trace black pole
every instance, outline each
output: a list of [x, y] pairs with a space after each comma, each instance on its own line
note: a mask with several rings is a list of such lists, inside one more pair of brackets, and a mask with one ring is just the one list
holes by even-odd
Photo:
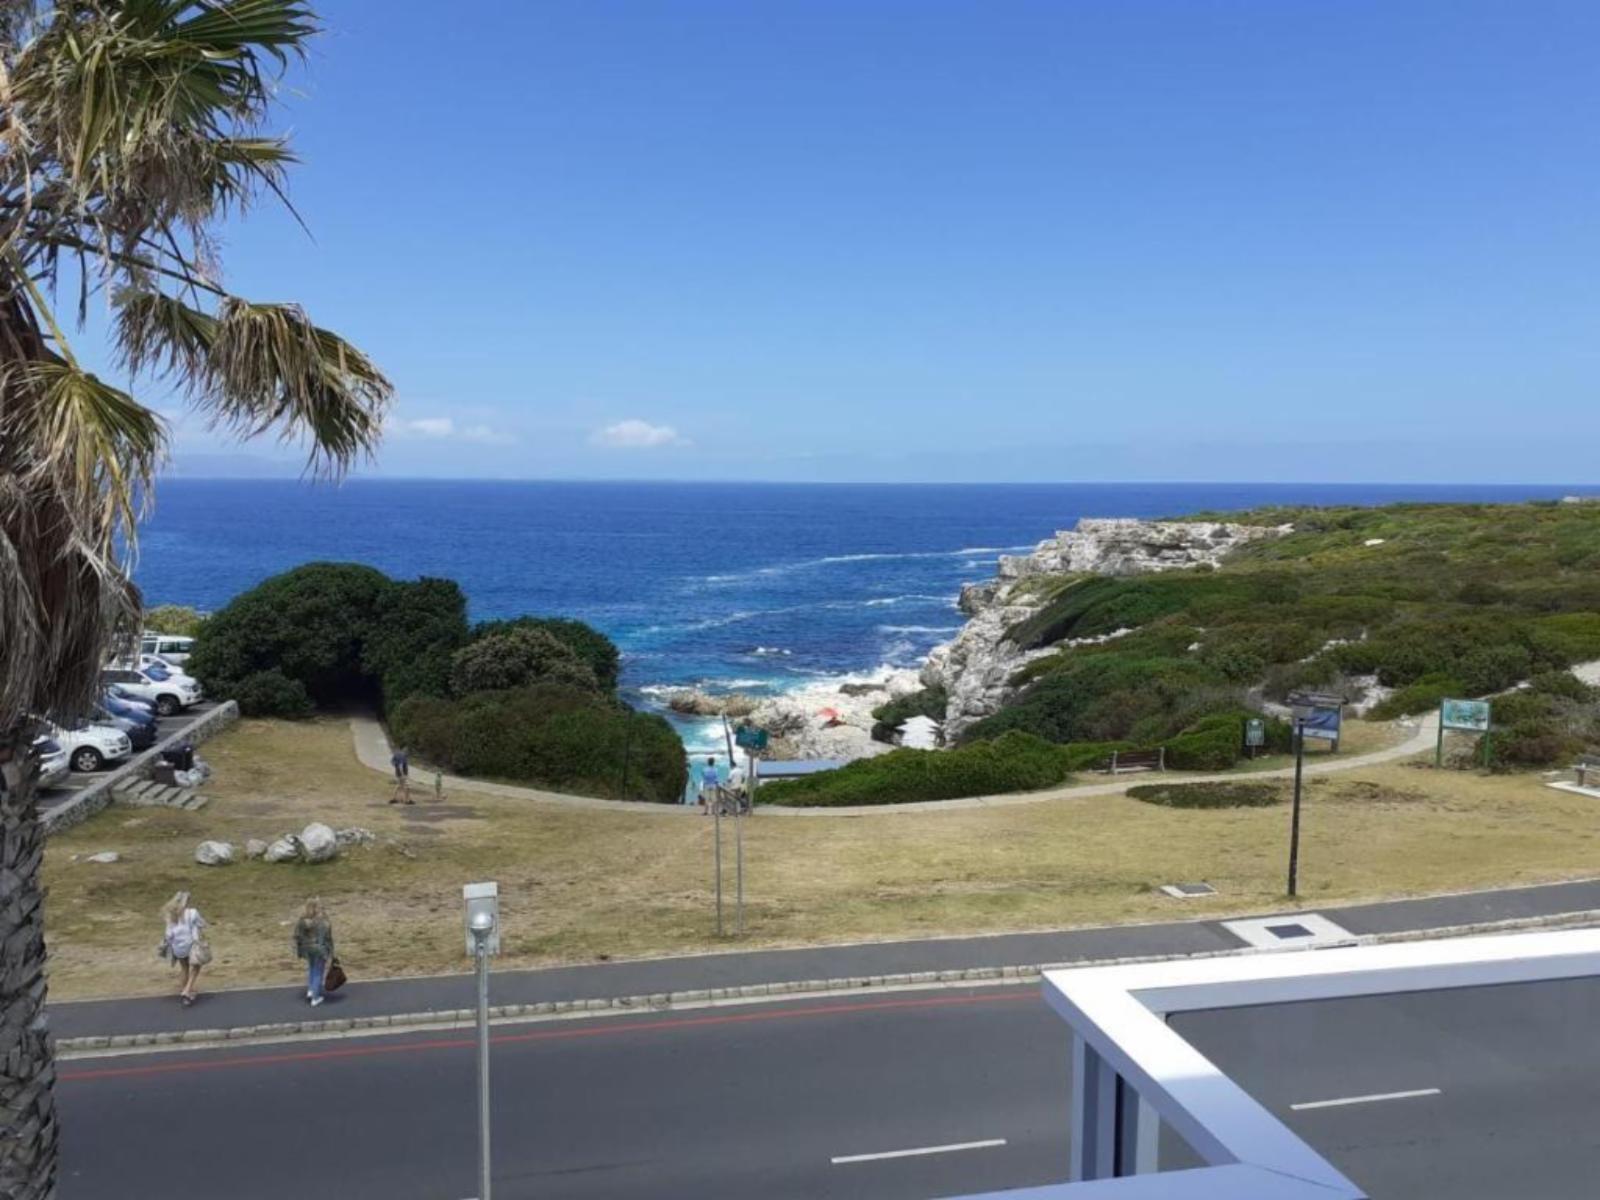
[[632, 709], [625, 706], [625, 743], [622, 773], [621, 798], [625, 800], [629, 798], [628, 793], [629, 769], [631, 753]]
[[1297, 897], [1297, 882], [1302, 790], [1303, 756], [1303, 718], [1296, 718], [1294, 723], [1295, 745], [1295, 767], [1288, 877], [1288, 896], [1293, 898]]

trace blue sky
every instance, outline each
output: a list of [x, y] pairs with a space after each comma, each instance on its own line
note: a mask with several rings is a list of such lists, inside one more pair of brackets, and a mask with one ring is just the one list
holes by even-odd
[[[265, 208], [227, 235], [228, 282], [249, 296], [296, 299], [374, 354], [397, 383], [399, 402], [376, 472], [390, 475], [893, 480], [1335, 480], [1568, 482], [1592, 478], [1600, 432], [1600, 78], [1600, 4], [1581, 2], [1145, 0], [956, 3], [945, 0], [588, 0], [437, 3], [320, 0], [328, 31], [293, 85], [284, 120], [305, 160], [291, 189], [316, 238]], [[182, 421], [177, 461], [190, 470], [270, 470], [272, 446], [226, 447]]]

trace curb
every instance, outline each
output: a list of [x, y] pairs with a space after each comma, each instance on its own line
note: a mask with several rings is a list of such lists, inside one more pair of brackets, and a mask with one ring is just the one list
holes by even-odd
[[[499, 1024], [658, 1012], [786, 999], [804, 995], [845, 995], [872, 992], [979, 986], [1012, 986], [1038, 980], [1047, 970], [1082, 969], [1284, 952], [1245, 947], [1190, 955], [1148, 955], [1028, 965], [973, 968], [818, 979], [632, 995], [490, 1006], [489, 1022]], [[200, 1049], [220, 1046], [355, 1036], [474, 1026], [476, 1009], [456, 1009], [414, 1013], [121, 1035], [89, 1036], [57, 1040], [55, 1049], [61, 1058], [81, 1058], [152, 1049]], [[1582, 911], [1354, 937], [1337, 945], [1369, 945], [1600, 924], [1600, 908]]]

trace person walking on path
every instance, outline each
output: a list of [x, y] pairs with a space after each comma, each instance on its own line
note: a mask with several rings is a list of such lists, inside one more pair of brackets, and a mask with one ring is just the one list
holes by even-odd
[[716, 761], [716, 756], [708, 756], [701, 773], [700, 789], [699, 793], [701, 807], [704, 812], [710, 812], [710, 805], [718, 799], [717, 792], [721, 783], [720, 773]]
[[312, 1007], [322, 1005], [324, 998], [323, 985], [329, 963], [333, 958], [334, 944], [331, 923], [319, 898], [313, 897], [306, 901], [302, 913], [294, 928], [294, 946], [296, 955], [307, 962], [307, 985], [306, 998]]
[[390, 803], [414, 803], [409, 790], [409, 755], [405, 746], [399, 746], [391, 756], [391, 763], [396, 781], [396, 789]]
[[165, 929], [161, 950], [181, 972], [179, 999], [186, 1008], [196, 1000], [195, 987], [202, 967], [209, 961], [210, 951], [202, 933], [207, 924], [197, 909], [192, 906], [190, 892], [179, 890], [162, 909]]

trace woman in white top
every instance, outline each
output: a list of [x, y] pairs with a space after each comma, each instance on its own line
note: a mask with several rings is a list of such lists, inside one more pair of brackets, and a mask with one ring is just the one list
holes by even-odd
[[206, 923], [198, 910], [191, 906], [191, 897], [188, 891], [178, 891], [161, 910], [166, 923], [163, 947], [175, 966], [181, 967], [181, 981], [179, 997], [186, 1008], [196, 999], [194, 991], [202, 965], [193, 953]]

